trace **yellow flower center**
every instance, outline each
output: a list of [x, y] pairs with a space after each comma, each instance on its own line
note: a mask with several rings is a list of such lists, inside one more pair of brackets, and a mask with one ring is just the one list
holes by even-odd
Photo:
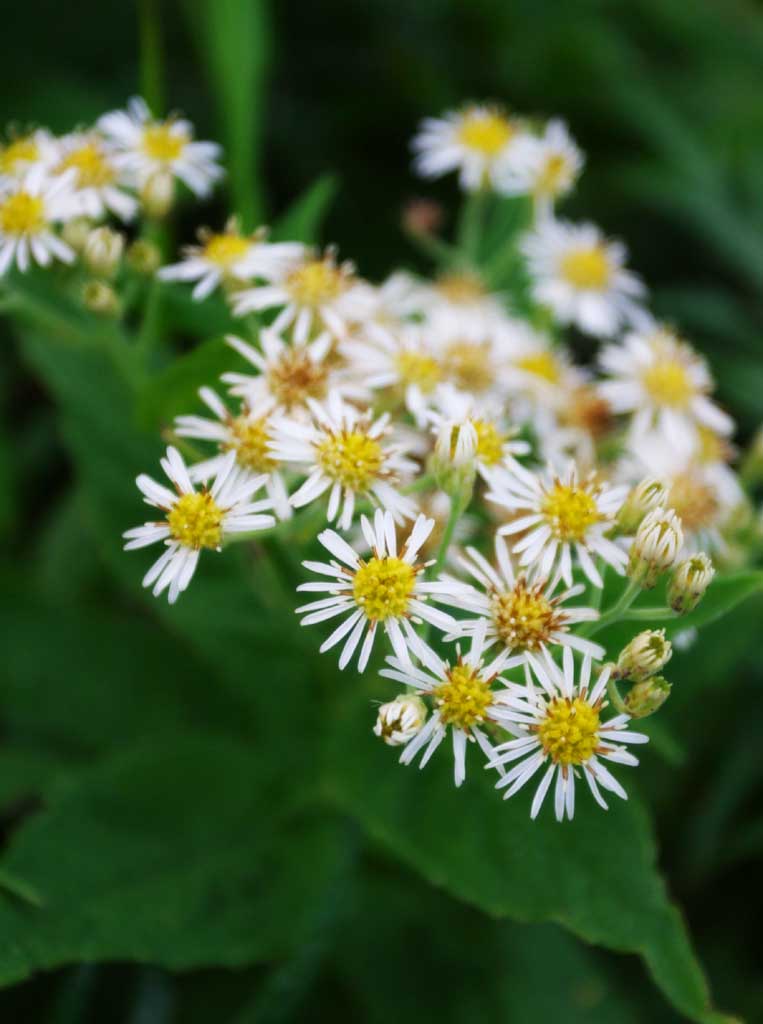
[[442, 378], [442, 369], [436, 360], [427, 354], [404, 350], [397, 354], [395, 362], [402, 383], [406, 385], [417, 385], [424, 394], [430, 394]]
[[549, 155], [535, 182], [535, 194], [546, 196], [555, 196], [569, 187], [571, 176], [571, 167], [566, 157], [562, 154], [557, 153]]
[[503, 460], [503, 446], [506, 439], [505, 435], [501, 434], [492, 422], [476, 419], [472, 421], [477, 435], [477, 445], [476, 454], [478, 459], [488, 466], [496, 465]]
[[697, 455], [698, 459], [701, 463], [709, 463], [721, 461], [727, 461], [729, 457], [728, 447], [724, 441], [708, 427], [700, 426], [697, 429], [699, 448]]
[[437, 704], [441, 720], [444, 725], [451, 725], [465, 731], [484, 721], [486, 712], [493, 702], [493, 695], [489, 682], [481, 679], [477, 671], [465, 664], [458, 664], [449, 671], [447, 680], [434, 690], [434, 697]]
[[524, 578], [520, 578], [511, 590], [494, 594], [492, 602], [492, 614], [497, 633], [506, 646], [512, 649], [518, 648], [524, 650], [537, 651], [549, 641], [552, 630], [558, 625], [557, 614], [551, 602], [544, 596], [542, 584], [529, 586]]
[[286, 287], [295, 302], [303, 306], [316, 307], [334, 300], [339, 297], [347, 285], [346, 274], [329, 260], [323, 259], [308, 262], [292, 271], [286, 278]]
[[16, 170], [18, 164], [35, 162], [39, 157], [39, 147], [32, 137], [23, 137], [13, 141], [0, 151], [0, 173], [11, 174]]
[[223, 269], [227, 269], [235, 262], [246, 254], [251, 244], [247, 238], [232, 234], [213, 234], [206, 242], [203, 249], [203, 258], [215, 264]]
[[602, 519], [594, 496], [585, 488], [557, 483], [546, 495], [541, 505], [541, 511], [556, 538], [563, 541], [583, 541], [590, 527]]
[[369, 620], [377, 621], [401, 617], [406, 614], [410, 598], [413, 592], [416, 576], [416, 569], [398, 557], [372, 557], [368, 562], [362, 563], [355, 574], [353, 585], [353, 598]]
[[695, 532], [711, 526], [717, 522], [721, 507], [716, 491], [700, 477], [688, 472], [676, 476], [672, 481], [668, 494], [667, 503], [678, 515], [685, 530]]
[[112, 182], [116, 176], [116, 172], [99, 146], [94, 142], [90, 142], [74, 150], [62, 159], [58, 168], [59, 173], [73, 168], [77, 171], [76, 180], [77, 186], [81, 188], [95, 188], [104, 186]]
[[379, 477], [384, 461], [384, 454], [379, 441], [359, 431], [342, 431], [323, 440], [317, 447], [317, 461], [327, 476], [339, 483], [345, 489], [362, 493], [368, 491], [372, 483]]
[[645, 371], [642, 378], [643, 385], [654, 402], [676, 408], [685, 408], [694, 393], [694, 387], [685, 368], [679, 361], [671, 359], [664, 359], [656, 362]]
[[488, 390], [493, 383], [495, 369], [490, 358], [490, 344], [464, 341], [457, 341], [450, 344], [445, 353], [445, 369], [448, 376], [462, 390], [478, 393]]
[[44, 229], [46, 225], [43, 201], [40, 197], [22, 191], [9, 195], [4, 201], [0, 201], [0, 230], [9, 235], [32, 235]]
[[561, 376], [559, 364], [552, 352], [542, 351], [521, 357], [515, 362], [519, 368], [552, 384], [559, 384]]
[[488, 157], [496, 156], [507, 144], [515, 133], [515, 129], [511, 122], [503, 115], [497, 112], [472, 112], [465, 116], [459, 130], [459, 139], [464, 146]]
[[562, 257], [560, 265], [560, 272], [567, 282], [579, 289], [601, 291], [607, 287], [611, 279], [612, 271], [607, 253], [602, 245], [594, 245], [589, 247], [571, 250]]
[[305, 348], [292, 348], [284, 351], [277, 362], [268, 368], [267, 375], [269, 390], [279, 403], [289, 410], [295, 406], [303, 405], [308, 397], [319, 400], [326, 396], [328, 369], [325, 363], [317, 363], [311, 359]]
[[229, 426], [233, 436], [232, 441], [226, 448], [235, 448], [237, 461], [240, 465], [255, 472], [270, 472], [276, 467], [277, 463], [271, 456], [268, 446], [270, 439], [267, 417], [254, 418], [246, 415], [242, 415], [231, 420]]
[[483, 298], [487, 293], [480, 279], [472, 274], [462, 273], [464, 274], [446, 274], [439, 277], [436, 284], [437, 291], [450, 302], [467, 304]]
[[187, 134], [173, 129], [174, 125], [170, 122], [149, 125], [143, 129], [142, 146], [147, 156], [155, 160], [168, 163], [179, 158], [188, 142]]
[[183, 494], [178, 500], [168, 514], [167, 521], [172, 539], [186, 546], [197, 550], [203, 548], [218, 548], [221, 543], [223, 511], [216, 503], [208, 491]]
[[581, 697], [571, 698], [556, 698], [548, 704], [544, 721], [537, 728], [538, 737], [544, 751], [555, 762], [565, 766], [584, 764], [592, 757], [598, 746], [598, 732], [601, 726], [598, 708], [591, 705]]

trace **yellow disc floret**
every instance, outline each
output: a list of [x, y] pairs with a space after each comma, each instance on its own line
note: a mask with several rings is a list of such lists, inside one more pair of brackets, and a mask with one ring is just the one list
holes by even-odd
[[240, 465], [255, 472], [270, 472], [276, 467], [277, 463], [271, 456], [268, 446], [270, 439], [267, 416], [255, 418], [245, 414], [230, 420], [229, 427], [232, 435], [231, 442], [224, 446], [227, 450], [235, 447], [237, 460]]
[[95, 188], [107, 185], [115, 179], [116, 171], [102, 150], [96, 142], [88, 142], [72, 151], [62, 159], [58, 167], [59, 174], [73, 168], [76, 172], [76, 185], [81, 188]]
[[566, 766], [583, 764], [591, 758], [598, 746], [598, 733], [601, 725], [598, 708], [590, 704], [582, 697], [571, 698], [556, 698], [548, 704], [544, 721], [537, 728], [537, 734], [544, 752], [556, 763]]
[[211, 235], [206, 241], [203, 248], [203, 258], [224, 269], [228, 268], [247, 253], [251, 243], [247, 238], [234, 234], [225, 233]]
[[466, 304], [474, 302], [485, 297], [487, 293], [482, 281], [476, 275], [468, 273], [443, 274], [437, 279], [435, 287], [444, 298], [453, 303], [460, 304]]
[[557, 482], [544, 498], [541, 505], [541, 511], [556, 538], [563, 541], [583, 541], [589, 528], [600, 521], [602, 517], [593, 494], [585, 487], [564, 484]]
[[571, 250], [562, 257], [560, 265], [561, 273], [568, 283], [579, 289], [601, 291], [607, 287], [611, 279], [612, 269], [606, 250], [600, 244], [587, 247]]
[[684, 528], [689, 531], [694, 532], [710, 527], [717, 523], [722, 508], [716, 489], [701, 476], [695, 472], [688, 471], [674, 476], [669, 488], [667, 500], [668, 506], [674, 510], [679, 517]]
[[567, 189], [571, 183], [572, 177], [572, 168], [567, 158], [562, 153], [556, 153], [548, 156], [535, 182], [534, 189], [536, 195], [547, 196], [555, 196]]
[[362, 562], [355, 574], [353, 585], [353, 598], [369, 620], [383, 621], [389, 618], [399, 618], [406, 614], [415, 583], [416, 569], [398, 557], [373, 557], [367, 562]]
[[559, 384], [561, 377], [560, 364], [551, 351], [541, 351], [518, 358], [516, 362], [517, 367], [532, 375], [552, 384]]
[[487, 466], [494, 466], [501, 462], [504, 456], [503, 447], [506, 439], [505, 435], [501, 434], [493, 422], [476, 419], [471, 421], [477, 434], [477, 445], [476, 454], [478, 459]]
[[267, 380], [270, 392], [282, 406], [289, 410], [295, 406], [305, 404], [307, 398], [322, 399], [326, 396], [328, 371], [326, 364], [314, 361], [305, 347], [286, 349], [274, 364], [268, 367]]
[[189, 140], [185, 133], [176, 129], [172, 122], [149, 125], [143, 129], [142, 145], [144, 152], [151, 158], [159, 161], [168, 163], [177, 159], [182, 153]]
[[317, 461], [327, 476], [349, 490], [365, 493], [379, 476], [384, 462], [384, 454], [381, 444], [375, 439], [360, 431], [347, 430], [329, 436], [317, 444]]
[[450, 379], [462, 390], [478, 393], [488, 390], [494, 382], [495, 368], [490, 357], [490, 347], [488, 343], [482, 343], [466, 341], [454, 341], [448, 347], [445, 354], [445, 369]]
[[685, 367], [677, 360], [666, 359], [658, 361], [644, 371], [642, 378], [643, 385], [651, 398], [655, 403], [681, 409], [685, 408], [694, 394], [694, 387]]
[[19, 164], [27, 164], [36, 162], [40, 155], [38, 143], [30, 136], [25, 136], [14, 140], [0, 150], [0, 173], [7, 174], [13, 173]]
[[492, 615], [497, 634], [502, 642], [511, 649], [538, 651], [549, 641], [552, 631], [559, 626], [559, 616], [553, 604], [544, 594], [542, 584], [529, 585], [524, 578], [519, 578], [511, 590], [495, 593], [492, 599]]
[[402, 383], [406, 385], [417, 385], [423, 394], [430, 394], [442, 378], [442, 369], [438, 362], [430, 355], [409, 350], [402, 350], [395, 358], [395, 364]]
[[203, 548], [219, 548], [222, 536], [222, 523], [224, 512], [216, 503], [211, 494], [205, 490], [199, 492], [183, 494], [177, 501], [168, 514], [167, 521], [172, 539], [186, 546], [197, 550]]
[[33, 235], [43, 230], [46, 225], [44, 203], [41, 198], [26, 192], [20, 191], [10, 195], [4, 200], [0, 200], [0, 230], [9, 235]]
[[329, 258], [309, 261], [292, 271], [286, 278], [285, 287], [295, 301], [301, 305], [315, 308], [338, 298], [347, 286], [347, 273]]
[[464, 731], [484, 721], [487, 710], [494, 701], [489, 681], [483, 680], [475, 669], [463, 663], [459, 663], [449, 671], [446, 681], [433, 691], [443, 725], [451, 725]]
[[497, 111], [474, 111], [466, 114], [459, 129], [459, 140], [466, 147], [488, 157], [496, 156], [507, 144], [515, 133], [515, 128], [507, 117]]

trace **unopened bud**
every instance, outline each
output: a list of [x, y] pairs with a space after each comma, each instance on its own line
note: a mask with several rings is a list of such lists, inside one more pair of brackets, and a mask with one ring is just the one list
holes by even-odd
[[654, 478], [646, 478], [631, 490], [620, 509], [616, 518], [616, 525], [619, 533], [632, 536], [638, 529], [646, 515], [655, 509], [664, 505], [667, 495], [667, 490], [661, 482]]
[[82, 300], [87, 309], [100, 315], [107, 316], [118, 316], [120, 311], [120, 301], [114, 289], [108, 284], [99, 280], [91, 280], [84, 285], [82, 293]]
[[407, 744], [419, 731], [427, 718], [427, 708], [424, 702], [418, 696], [411, 694], [401, 694], [392, 701], [381, 705], [373, 731], [379, 737], [387, 744], [393, 746]]
[[436, 234], [441, 226], [444, 218], [443, 206], [439, 203], [425, 198], [416, 198], [409, 201], [404, 208], [402, 219], [404, 230], [413, 235], [429, 235]]
[[628, 576], [646, 589], [654, 587], [660, 575], [672, 567], [683, 545], [683, 532], [680, 518], [673, 510], [660, 507], [653, 510], [646, 515], [638, 529], [630, 550], [628, 569]]
[[668, 601], [672, 609], [679, 614], [685, 614], [691, 611], [698, 605], [715, 574], [715, 570], [710, 559], [703, 551], [677, 564], [668, 589]]
[[73, 249], [77, 252], [82, 252], [88, 237], [93, 228], [93, 224], [88, 218], [82, 217], [77, 217], [66, 222], [61, 229], [61, 235], [63, 240]]
[[149, 276], [154, 274], [161, 264], [161, 254], [157, 245], [150, 241], [143, 239], [138, 239], [128, 248], [126, 256], [129, 265], [138, 273]]
[[140, 200], [147, 215], [153, 218], [160, 219], [166, 216], [172, 208], [175, 196], [175, 186], [174, 179], [171, 173], [167, 171], [159, 171], [154, 174], [145, 182], [140, 192]]
[[83, 258], [88, 268], [94, 273], [104, 277], [113, 277], [121, 261], [124, 249], [124, 236], [106, 226], [101, 226], [90, 231], [85, 242], [83, 250]]
[[476, 474], [476, 456], [478, 437], [476, 429], [469, 419], [459, 422], [446, 420], [439, 428], [430, 467], [438, 487], [452, 497], [459, 495], [465, 507], [471, 496]]
[[627, 713], [635, 718], [644, 718], [656, 712], [663, 705], [670, 695], [672, 686], [663, 676], [653, 676], [635, 684], [624, 699], [623, 703]]
[[665, 636], [665, 629], [643, 631], [633, 638], [620, 654], [613, 674], [614, 678], [627, 678], [638, 681], [642, 680], [658, 672], [665, 666], [672, 656], [672, 646]]

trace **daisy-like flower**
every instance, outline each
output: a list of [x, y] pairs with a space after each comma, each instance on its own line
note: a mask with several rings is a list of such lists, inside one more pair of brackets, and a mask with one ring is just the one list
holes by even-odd
[[729, 435], [733, 429], [733, 421], [708, 398], [713, 388], [713, 381], [706, 363], [693, 348], [668, 329], [659, 327], [646, 332], [632, 332], [620, 343], [606, 346], [600, 356], [601, 367], [610, 377], [599, 384], [599, 391], [615, 413], [627, 413], [633, 416], [631, 428], [637, 439], [655, 428], [669, 446], [687, 451], [697, 449], [699, 442], [698, 428], [705, 427], [721, 435]]
[[241, 290], [233, 296], [233, 310], [236, 317], [277, 307], [283, 307], [271, 327], [278, 333], [292, 326], [294, 342], [301, 345], [308, 341], [313, 333], [327, 330], [337, 338], [346, 337], [348, 323], [360, 321], [365, 317], [369, 304], [369, 295], [366, 289], [357, 287], [354, 265], [348, 262], [337, 264], [335, 249], [330, 248], [322, 255], [313, 251], [307, 251], [299, 261], [291, 263], [277, 277], [273, 276], [269, 282]]
[[54, 143], [53, 135], [43, 129], [38, 129], [21, 134], [9, 133], [10, 137], [6, 143], [0, 143], [0, 179], [4, 177], [16, 178], [25, 176], [34, 165], [44, 161], [46, 153], [50, 151]]
[[329, 562], [304, 561], [305, 568], [327, 578], [321, 581], [300, 584], [297, 591], [329, 594], [297, 609], [302, 625], [309, 625], [340, 616], [345, 618], [320, 647], [321, 654], [345, 640], [338, 666], [342, 670], [348, 665], [359, 645], [358, 669], [362, 672], [367, 665], [379, 626], [387, 634], [398, 659], [402, 664], [410, 664], [408, 648], [413, 630], [403, 628], [409, 620], [415, 623], [426, 622], [445, 632], [455, 630], [457, 623], [452, 617], [426, 603], [429, 596], [457, 591], [460, 585], [452, 581], [425, 581], [421, 576], [430, 563], [417, 563], [418, 554], [434, 526], [434, 521], [419, 515], [399, 554], [394, 521], [391, 513], [377, 510], [372, 524], [365, 515], [360, 518], [362, 531], [372, 556], [365, 560], [336, 532], [327, 530], [318, 535], [319, 542], [335, 557]]
[[188, 468], [192, 481], [205, 481], [217, 476], [225, 462], [228, 452], [234, 451], [239, 469], [243, 474], [256, 475], [265, 474], [265, 485], [268, 498], [279, 519], [290, 518], [292, 510], [281, 466], [271, 453], [269, 445], [273, 438], [271, 419], [276, 404], [267, 398], [258, 406], [250, 407], [244, 403], [238, 414], [234, 415], [211, 388], [201, 387], [199, 396], [216, 418], [188, 415], [177, 417], [174, 430], [180, 436], [216, 443], [220, 454]]
[[471, 633], [485, 622], [487, 644], [497, 643], [513, 656], [505, 667], [526, 663], [528, 655], [536, 655], [555, 645], [570, 647], [595, 659], [603, 658], [605, 651], [601, 646], [570, 632], [570, 627], [582, 622], [598, 620], [600, 614], [592, 608], [580, 606], [565, 607], [566, 603], [584, 591], [582, 583], [559, 591], [559, 576], [549, 579], [516, 571], [503, 536], [495, 535], [496, 566], [491, 565], [483, 555], [473, 547], [467, 548], [467, 557], [459, 556], [458, 563], [483, 589], [471, 586], [466, 595], [459, 594], [458, 607], [477, 614], [478, 619], [458, 621], [462, 633]]
[[546, 218], [540, 221], [534, 230], [523, 239], [522, 246], [533, 282], [532, 293], [536, 301], [549, 307], [561, 324], [574, 324], [586, 333], [602, 337], [611, 336], [625, 323], [633, 322], [644, 316], [636, 302], [646, 291], [634, 273], [625, 269], [626, 250], [621, 243], [607, 240], [595, 225], [578, 224]]
[[581, 172], [584, 160], [582, 153], [570, 135], [565, 123], [557, 118], [547, 123], [541, 136], [525, 133], [512, 149], [510, 159], [506, 161], [501, 169], [500, 191], [510, 194], [531, 194], [536, 201], [538, 213], [542, 216], [548, 215], [553, 209], [554, 203], [572, 189]]
[[459, 183], [464, 190], [472, 191], [485, 187], [499, 185], [504, 176], [502, 167], [511, 149], [525, 133], [524, 125], [518, 120], [509, 116], [501, 107], [489, 105], [471, 105], [459, 111], [450, 111], [440, 118], [425, 118], [411, 144], [415, 155], [414, 166], [417, 173], [426, 178], [435, 178], [454, 171], [459, 171]]
[[495, 293], [490, 292], [485, 282], [473, 271], [453, 271], [441, 275], [432, 282], [419, 283], [408, 297], [408, 312], [421, 314], [435, 336], [442, 333], [452, 340], [460, 338], [472, 341], [481, 341], [492, 334], [509, 320], [499, 296]]
[[595, 473], [580, 479], [574, 463], [570, 463], [565, 471], [558, 475], [549, 472], [534, 474], [518, 464], [495, 480], [487, 498], [510, 511], [515, 518], [499, 528], [500, 535], [523, 535], [513, 546], [513, 552], [519, 556], [521, 566], [535, 566], [539, 578], [549, 577], [557, 564], [561, 577], [568, 586], [572, 585], [573, 551], [583, 572], [596, 587], [603, 587], [603, 581], [593, 559], [597, 555], [619, 573], [623, 572], [627, 557], [623, 550], [605, 536], [628, 491], [627, 486], [607, 487]]
[[94, 219], [101, 219], [108, 211], [124, 221], [131, 221], [137, 209], [137, 200], [125, 190], [124, 174], [117, 165], [117, 160], [108, 150], [102, 136], [95, 132], [76, 132], [55, 140], [55, 157], [50, 168], [53, 176], [73, 171], [71, 179], [72, 191], [80, 206], [81, 215]]
[[229, 219], [222, 232], [214, 233], [204, 227], [198, 231], [199, 244], [185, 247], [182, 261], [161, 268], [158, 273], [159, 279], [173, 281], [196, 281], [191, 297], [198, 301], [203, 300], [222, 283], [230, 287], [239, 286], [256, 277], [268, 279], [283, 273], [284, 268], [301, 259], [304, 247], [301, 243], [267, 243], [267, 229], [261, 228], [250, 235], [242, 235], [235, 217]]
[[56, 225], [77, 216], [79, 207], [71, 191], [71, 173], [53, 179], [47, 178], [43, 165], [35, 165], [29, 174], [0, 188], [0, 277], [15, 262], [21, 272], [25, 272], [33, 262], [46, 267], [53, 259], [71, 264], [76, 256], [73, 251], [56, 233]]
[[140, 189], [166, 174], [181, 181], [197, 196], [205, 197], [224, 172], [218, 162], [222, 150], [216, 143], [193, 140], [193, 125], [187, 120], [175, 117], [164, 120], [154, 119], [145, 101], [139, 97], [133, 97], [128, 103], [127, 109], [110, 112], [100, 117], [97, 126], [107, 139], [117, 164]]
[[159, 542], [165, 543], [166, 549], [144, 577], [143, 587], [153, 586], [153, 595], [158, 596], [167, 588], [169, 602], [173, 603], [188, 586], [196, 568], [202, 549], [220, 550], [226, 535], [260, 530], [274, 525], [275, 519], [261, 511], [271, 506], [268, 501], [251, 502], [251, 497], [266, 481], [266, 477], [242, 473], [236, 467], [236, 454], [233, 450], [226, 456], [210, 489], [196, 490], [181, 455], [170, 446], [160, 465], [174, 486], [174, 491], [141, 473], [136, 482], [146, 503], [161, 510], [165, 518], [124, 532], [125, 550], [137, 549]]
[[487, 766], [502, 769], [513, 761], [519, 762], [499, 779], [495, 787], [505, 789], [504, 800], [514, 795], [542, 768], [546, 768], [532, 800], [531, 818], [536, 819], [549, 788], [554, 784], [554, 810], [557, 821], [574, 816], [576, 778], [584, 777], [594, 799], [602, 808], [607, 809], [602, 789], [627, 800], [626, 792], [603, 761], [635, 766], [639, 760], [623, 745], [649, 742], [646, 735], [629, 730], [630, 717], [624, 713], [602, 722], [609, 668], [605, 666], [590, 689], [591, 659], [585, 656], [577, 679], [572, 651], [565, 648], [562, 670], [547, 653], [542, 657], [533, 657], [530, 664], [539, 685], [518, 689], [500, 710], [501, 724], [520, 733], [517, 737], [496, 747], [497, 755]]
[[397, 523], [416, 515], [415, 501], [399, 492], [395, 486], [400, 477], [414, 474], [417, 465], [405, 457], [403, 445], [386, 443], [385, 439], [390, 432], [390, 415], [386, 414], [373, 421], [370, 415], [344, 402], [338, 392], [331, 392], [325, 404], [308, 399], [312, 420], [307, 422], [284, 418], [274, 420], [275, 437], [270, 447], [273, 456], [281, 462], [297, 464], [307, 473], [307, 479], [291, 497], [291, 504], [297, 508], [305, 506], [329, 491], [327, 518], [346, 530], [351, 526], [357, 498], [366, 497], [390, 512]]
[[490, 761], [496, 757], [496, 750], [481, 727], [486, 721], [502, 724], [496, 715], [506, 690], [493, 688], [508, 659], [508, 652], [502, 652], [488, 663], [484, 664], [485, 622], [474, 631], [469, 652], [464, 656], [459, 652], [454, 664], [440, 657], [405, 624], [409, 649], [420, 663], [420, 668], [393, 656], [386, 659], [389, 666], [379, 674], [415, 689], [420, 697], [433, 699], [435, 709], [432, 715], [407, 744], [401, 754], [400, 763], [408, 765], [423, 750], [420, 767], [424, 767], [450, 731], [452, 740], [455, 785], [460, 786], [466, 778], [466, 744], [475, 741]]

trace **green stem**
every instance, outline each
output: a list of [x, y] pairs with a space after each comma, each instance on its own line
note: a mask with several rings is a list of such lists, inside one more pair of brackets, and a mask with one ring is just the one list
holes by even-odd
[[627, 610], [620, 618], [625, 621], [651, 621], [678, 618], [676, 614], [671, 608], [664, 606], [659, 607], [646, 607], [631, 609]]
[[620, 713], [625, 714], [629, 713], [620, 693], [617, 682], [614, 678], [610, 678], [607, 684], [608, 695], [611, 705]]
[[435, 578], [442, 568], [450, 546], [457, 523], [463, 511], [464, 502], [462, 493], [458, 491], [450, 497], [450, 510], [438, 549], [434, 564], [431, 568], [431, 575]]
[[407, 232], [406, 235], [410, 241], [440, 269], [448, 269], [456, 267], [464, 263], [464, 255], [459, 249], [433, 235]]
[[458, 232], [458, 245], [469, 262], [477, 264], [482, 236], [486, 202], [490, 192], [484, 187], [475, 190], [467, 194], [464, 204]]
[[580, 631], [583, 636], [589, 637], [622, 618], [641, 589], [640, 584], [633, 580], [629, 580], [628, 584], [618, 601], [596, 621], [584, 624]]
[[139, 0], [138, 9], [139, 49], [139, 69], [140, 89], [143, 97], [154, 115], [159, 116], [164, 110], [163, 65], [163, 53], [161, 23], [159, 10], [160, 4], [159, 0]]

